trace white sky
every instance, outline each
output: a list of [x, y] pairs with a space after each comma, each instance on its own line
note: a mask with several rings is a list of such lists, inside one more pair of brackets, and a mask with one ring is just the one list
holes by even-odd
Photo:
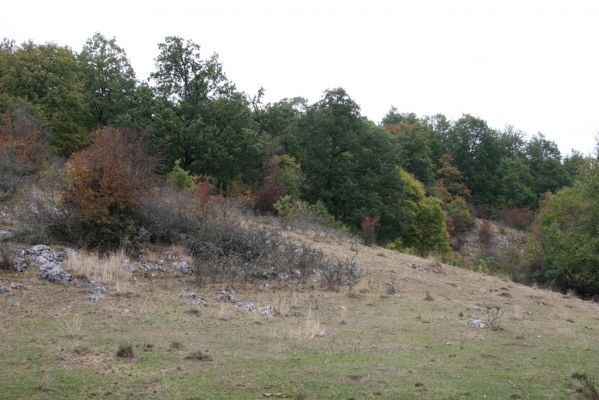
[[125, 48], [139, 78], [146, 78], [153, 69], [158, 44], [167, 35], [178, 35], [200, 44], [205, 57], [217, 52], [228, 76], [241, 89], [252, 95], [262, 86], [266, 91], [265, 101], [275, 101], [285, 97], [303, 96], [315, 102], [325, 89], [341, 86], [361, 105], [363, 113], [378, 123], [393, 104], [402, 112], [414, 112], [421, 116], [442, 113], [453, 120], [466, 113], [484, 118], [492, 127], [502, 128], [509, 124], [530, 134], [541, 132], [557, 143], [564, 154], [575, 148], [585, 153], [593, 150], [599, 126], [599, 1], [566, 0], [562, 1], [513, 0], [313, 1], [256, 0], [194, 1], [169, 0], [140, 2], [104, 0], [99, 2], [75, 1], [20, 0], [3, 3], [0, 35], [20, 42], [29, 39], [39, 42], [53, 41], [80, 50], [85, 40], [97, 30], [108, 37], [115, 36], [120, 46]]

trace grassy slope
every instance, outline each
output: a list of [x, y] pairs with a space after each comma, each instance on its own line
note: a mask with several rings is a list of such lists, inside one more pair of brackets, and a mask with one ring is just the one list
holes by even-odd
[[[24, 275], [0, 273], [0, 283], [23, 282], [29, 287], [21, 294], [15, 291], [0, 296], [0, 399], [164, 398], [175, 399], [258, 399], [268, 392], [300, 399], [484, 399], [507, 399], [511, 398], [544, 399], [569, 398], [568, 377], [577, 370], [599, 378], [599, 305], [451, 267], [443, 266], [440, 273], [414, 270], [408, 263], [428, 264], [425, 260], [377, 248], [318, 242], [326, 252], [347, 256], [357, 249], [359, 261], [371, 275], [371, 285], [365, 280], [357, 297], [348, 297], [347, 292], [293, 291], [289, 288], [263, 289], [256, 287], [237, 287], [238, 297], [262, 304], [286, 302], [305, 317], [268, 318], [248, 315], [215, 305], [214, 297], [220, 286], [197, 289], [190, 277], [139, 278], [132, 297], [110, 296], [96, 304], [86, 303], [84, 290], [45, 283], [29, 272]], [[467, 319], [486, 316], [472, 307], [480, 302], [501, 305], [506, 312], [500, 321], [501, 331], [468, 328]], [[212, 306], [201, 310], [178, 298], [180, 292], [195, 290], [211, 300]], [[303, 331], [310, 312], [324, 326], [325, 336], [308, 339]], [[133, 343], [136, 357], [131, 362], [114, 358], [118, 345]], [[384, 286], [394, 274], [399, 286], [398, 295], [386, 296]], [[211, 361], [191, 361], [184, 358], [197, 349], [209, 354]], [[170, 349], [173, 341], [183, 343], [184, 349]], [[434, 300], [424, 300], [428, 291]], [[342, 323], [342, 306], [347, 309]]]

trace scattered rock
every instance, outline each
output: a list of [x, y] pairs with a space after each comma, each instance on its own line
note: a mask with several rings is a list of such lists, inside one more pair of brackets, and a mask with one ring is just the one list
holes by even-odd
[[60, 284], [66, 284], [73, 281], [73, 279], [71, 275], [65, 272], [61, 264], [54, 262], [47, 262], [46, 264], [42, 264], [39, 269], [42, 273], [42, 278], [50, 282]]
[[208, 307], [208, 303], [201, 297], [199, 297], [194, 301], [196, 305], [203, 307]]
[[155, 264], [150, 263], [146, 263], [143, 265], [143, 269], [146, 271], [156, 271], [163, 272], [165, 271], [163, 262], [161, 259], [162, 265], [161, 263]]
[[101, 294], [94, 293], [86, 297], [85, 300], [91, 302], [96, 302], [103, 298], [105, 296]]
[[10, 287], [11, 287], [12, 290], [24, 290], [25, 288], [25, 286], [21, 283], [12, 283]]
[[440, 273], [442, 272], [440, 268], [435, 266], [429, 266], [411, 262], [412, 263], [408, 263], [408, 266], [413, 269], [419, 272], [425, 272]]
[[7, 241], [11, 239], [14, 235], [12, 232], [5, 230], [0, 230], [0, 242]]
[[87, 285], [93, 292], [94, 293], [86, 297], [86, 301], [96, 302], [105, 297], [105, 296], [107, 292], [105, 288], [105, 287], [100, 284], [93, 281], [90, 281]]
[[5, 287], [0, 285], [0, 294], [6, 293], [8, 291]]
[[238, 302], [235, 307], [240, 310], [248, 312], [256, 311], [254, 310], [256, 309], [254, 303], [248, 302]]
[[274, 307], [270, 305], [268, 305], [258, 310], [259, 315], [264, 316], [269, 316], [274, 314]]
[[480, 319], [471, 319], [468, 321], [468, 325], [473, 328], [479, 328], [481, 329], [486, 327], [486, 323], [485, 323]]
[[208, 306], [208, 304], [203, 297], [194, 292], [190, 292], [192, 293], [182, 294], [180, 297], [185, 300], [192, 300], [195, 304], [199, 306], [206, 307]]
[[36, 245], [30, 248], [28, 251], [32, 253], [39, 253], [48, 252], [52, 251], [50, 249], [47, 245], [43, 245], [39, 244], [41, 245]]
[[223, 303], [236, 303], [235, 292], [235, 291], [231, 289], [227, 289], [227, 290], [220, 291], [217, 295], [217, 301]]
[[408, 266], [413, 269], [420, 272], [424, 272], [425, 270], [423, 266], [416, 263], [408, 263]]
[[173, 263], [173, 265], [176, 269], [185, 274], [190, 274], [192, 273], [192, 269], [191, 268], [187, 262], [183, 260], [181, 260]]
[[542, 297], [534, 295], [529, 295], [528, 298], [535, 302], [537, 304], [541, 306], [550, 306], [550, 304], [546, 303]]
[[284, 282], [289, 280], [289, 275], [287, 274], [279, 274], [278, 277], [279, 280]]
[[198, 294], [194, 292], [189, 293], [183, 294], [179, 297], [182, 299], [187, 300], [192, 300], [197, 298], [198, 296]]
[[472, 311], [483, 311], [483, 307], [479, 304], [477, 304], [467, 307], [466, 308], [467, 310]]
[[42, 277], [54, 283], [66, 283], [72, 281], [72, 277], [63, 270], [62, 263], [64, 260], [74, 253], [74, 250], [67, 248], [62, 251], [53, 251], [46, 245], [36, 245], [31, 248], [17, 251], [13, 264], [16, 271], [21, 272], [25, 271], [32, 262], [42, 273]]

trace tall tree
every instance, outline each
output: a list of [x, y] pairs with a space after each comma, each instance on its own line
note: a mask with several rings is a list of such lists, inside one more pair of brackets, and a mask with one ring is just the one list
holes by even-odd
[[103, 126], [114, 124], [121, 114], [126, 114], [131, 108], [134, 100], [133, 93], [136, 83], [135, 74], [124, 50], [116, 44], [116, 38], [108, 39], [99, 33], [95, 33], [92, 37], [88, 39], [78, 57], [81, 68], [85, 92], [85, 98], [91, 113], [93, 126]]
[[502, 157], [496, 132], [489, 128], [484, 120], [469, 115], [465, 115], [454, 123], [448, 132], [444, 143], [450, 155], [454, 158], [456, 166], [462, 171], [467, 186], [471, 191], [473, 199], [478, 204], [493, 204], [497, 196], [496, 170]]
[[[439, 204], [433, 199], [427, 197], [415, 179], [404, 172], [400, 172], [396, 137], [361, 116], [359, 107], [342, 88], [326, 91], [322, 100], [308, 107], [299, 124], [297, 131], [285, 139], [286, 148], [300, 161], [306, 180], [306, 198], [313, 202], [321, 200], [335, 217], [358, 228], [364, 217], [377, 217], [380, 224], [377, 237], [383, 242], [398, 240], [402, 245], [417, 248], [423, 252], [444, 248], [443, 244], [436, 248], [438, 237], [448, 238], [444, 229], [443, 212]], [[417, 239], [426, 237], [433, 238], [430, 242]]]
[[159, 46], [160, 53], [156, 60], [156, 71], [151, 75], [156, 85], [157, 96], [155, 110], [152, 120], [152, 132], [168, 169], [174, 164], [175, 160], [180, 160], [181, 166], [195, 174], [207, 174], [216, 177], [220, 183], [226, 186], [233, 180], [250, 181], [258, 176], [260, 167], [264, 159], [264, 139], [259, 133], [248, 99], [244, 94], [236, 91], [233, 85], [227, 80], [216, 55], [206, 59], [201, 59], [199, 46], [191, 41], [186, 41], [177, 37], [168, 37]]
[[414, 114], [400, 114], [393, 107], [383, 120], [383, 125], [386, 130], [398, 139], [398, 153], [401, 166], [407, 171], [412, 174], [428, 188], [432, 187], [434, 182], [435, 158], [433, 143], [435, 139], [432, 129], [425, 123], [417, 118]]
[[533, 176], [533, 191], [540, 197], [547, 192], [555, 192], [568, 183], [568, 175], [561, 162], [561, 155], [559, 149], [555, 143], [546, 139], [542, 134], [535, 135], [527, 144], [525, 150], [529, 167]]
[[192, 120], [199, 116], [202, 105], [208, 100], [216, 98], [232, 89], [233, 85], [228, 81], [216, 54], [206, 59], [201, 58], [200, 46], [189, 40], [185, 41], [181, 37], [168, 36], [163, 43], [159, 44], [159, 54], [156, 60], [156, 71], [150, 75], [155, 82], [158, 93], [163, 97], [170, 100], [181, 108], [182, 116], [188, 120]]

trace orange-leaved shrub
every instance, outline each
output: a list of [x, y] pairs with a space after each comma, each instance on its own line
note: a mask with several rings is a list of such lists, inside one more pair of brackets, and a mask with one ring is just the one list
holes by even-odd
[[65, 190], [65, 201], [77, 209], [87, 227], [87, 243], [92, 246], [103, 246], [116, 244], [125, 232], [132, 227], [131, 215], [135, 209], [139, 207], [141, 198], [151, 188], [156, 160], [146, 154], [141, 138], [135, 131], [106, 128], [94, 132], [94, 142], [87, 148], [74, 154], [66, 167], [68, 180]]
[[372, 217], [366, 216], [362, 218], [361, 225], [361, 234], [363, 238], [366, 245], [370, 245], [376, 243], [376, 231], [379, 224], [379, 217]]

